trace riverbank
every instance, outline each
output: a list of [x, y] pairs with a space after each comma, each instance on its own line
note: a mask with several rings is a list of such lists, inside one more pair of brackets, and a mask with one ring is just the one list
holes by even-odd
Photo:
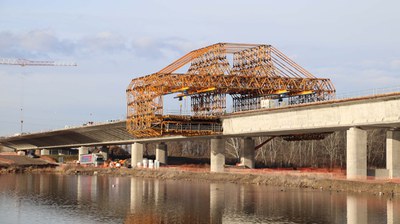
[[156, 170], [139, 168], [134, 169], [122, 168], [106, 168], [84, 167], [62, 166], [55, 169], [48, 169], [44, 170], [36, 169], [30, 170], [30, 172], [48, 172], [57, 173], [65, 175], [99, 175], [122, 176], [130, 176], [144, 178], [153, 178], [165, 180], [203, 181], [212, 182], [222, 182], [242, 184], [268, 185], [282, 187], [282, 191], [289, 187], [304, 188], [341, 192], [351, 192], [368, 193], [383, 196], [400, 196], [400, 180], [346, 180], [344, 175], [336, 173], [311, 172], [272, 170], [261, 172], [257, 170], [228, 168], [222, 173], [210, 173], [208, 167], [201, 166], [197, 167], [164, 167]]
[[129, 176], [145, 178], [154, 178], [166, 180], [204, 181], [215, 182], [223, 182], [243, 184], [268, 185], [282, 187], [283, 192], [287, 188], [291, 187], [315, 189], [342, 192], [364, 192], [384, 196], [400, 196], [400, 180], [375, 179], [349, 180], [345, 178], [344, 171], [340, 170], [306, 169], [301, 170], [281, 169], [248, 169], [233, 167], [227, 167], [223, 173], [210, 173], [208, 165], [182, 165], [163, 167], [157, 170], [141, 168], [129, 169], [124, 167], [120, 168], [103, 168], [78, 166], [73, 164], [64, 164], [60, 166], [54, 167], [55, 163], [49, 163], [37, 162], [35, 166], [29, 166], [28, 163], [24, 166], [11, 166], [0, 168], [0, 174], [11, 173], [55, 173], [65, 175], [99, 175], [122, 176]]

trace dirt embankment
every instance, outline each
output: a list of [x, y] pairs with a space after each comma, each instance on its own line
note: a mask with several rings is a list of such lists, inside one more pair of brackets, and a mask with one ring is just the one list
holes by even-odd
[[56, 164], [52, 161], [39, 160], [18, 156], [0, 156], [0, 174], [9, 173], [20, 173], [24, 172], [33, 173], [41, 173], [46, 172], [63, 174], [68, 175], [99, 175], [122, 176], [132, 176], [136, 177], [192, 181], [226, 182], [242, 184], [270, 185], [284, 188], [287, 187], [296, 187], [335, 191], [356, 192], [366, 192], [374, 194], [390, 196], [400, 196], [400, 180], [346, 180], [343, 172], [306, 170], [262, 169], [240, 169], [232, 167], [225, 168], [226, 172], [220, 173], [209, 173], [209, 165], [200, 164], [194, 165], [179, 165], [164, 167], [156, 170], [150, 169], [106, 168], [87, 167], [72, 165], [63, 165], [53, 168]]
[[347, 180], [342, 177], [336, 177], [330, 174], [320, 174], [278, 171], [272, 172], [257, 173], [253, 174], [249, 172], [238, 172], [230, 170], [222, 173], [210, 173], [207, 168], [197, 169], [189, 169], [183, 170], [175, 167], [169, 168], [162, 168], [155, 170], [149, 169], [105, 168], [83, 167], [76, 167], [69, 166], [65, 167], [60, 167], [54, 170], [54, 172], [69, 175], [99, 175], [122, 176], [131, 176], [145, 178], [154, 178], [168, 180], [202, 181], [215, 182], [226, 182], [242, 184], [268, 185], [282, 187], [294, 187], [315, 189], [322, 190], [352, 192], [365, 192], [373, 194], [389, 196], [400, 196], [400, 182], [385, 180]]

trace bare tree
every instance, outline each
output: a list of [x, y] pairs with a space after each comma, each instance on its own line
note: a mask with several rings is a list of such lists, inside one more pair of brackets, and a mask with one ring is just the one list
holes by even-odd
[[225, 152], [229, 155], [236, 159], [238, 161], [240, 161], [240, 156], [241, 154], [240, 149], [240, 145], [241, 139], [239, 138], [228, 138], [226, 141], [226, 145]]

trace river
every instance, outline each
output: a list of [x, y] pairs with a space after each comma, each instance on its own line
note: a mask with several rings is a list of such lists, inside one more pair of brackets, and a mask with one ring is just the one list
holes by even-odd
[[400, 223], [400, 199], [368, 194], [337, 192], [318, 190], [291, 188], [287, 189], [268, 186], [244, 185], [229, 183], [212, 183], [201, 181], [185, 181], [146, 179], [130, 177], [95, 176], [43, 174], [8, 174], [0, 176], [0, 223], [4, 224], [25, 223], [55, 223], [59, 224], [70, 223], [368, 223]]

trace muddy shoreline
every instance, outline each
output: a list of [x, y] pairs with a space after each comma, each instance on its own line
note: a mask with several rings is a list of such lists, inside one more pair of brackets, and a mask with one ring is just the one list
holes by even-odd
[[155, 170], [150, 169], [106, 168], [85, 167], [63, 166], [55, 168], [40, 168], [28, 167], [22, 168], [16, 167], [12, 167], [0, 169], [0, 174], [13, 173], [52, 173], [64, 175], [97, 175], [120, 176], [128, 176], [166, 180], [202, 181], [211, 182], [221, 182], [241, 184], [267, 185], [281, 187], [283, 191], [286, 188], [305, 188], [341, 192], [347, 192], [368, 193], [376, 195], [389, 197], [400, 196], [400, 182], [389, 180], [347, 180], [342, 177], [336, 177], [331, 174], [299, 173], [293, 172], [281, 172], [279, 171], [267, 173], [251, 173], [251, 170], [245, 173], [238, 172], [230, 170], [222, 173], [211, 173], [206, 169], [183, 170], [178, 168], [163, 168]]

